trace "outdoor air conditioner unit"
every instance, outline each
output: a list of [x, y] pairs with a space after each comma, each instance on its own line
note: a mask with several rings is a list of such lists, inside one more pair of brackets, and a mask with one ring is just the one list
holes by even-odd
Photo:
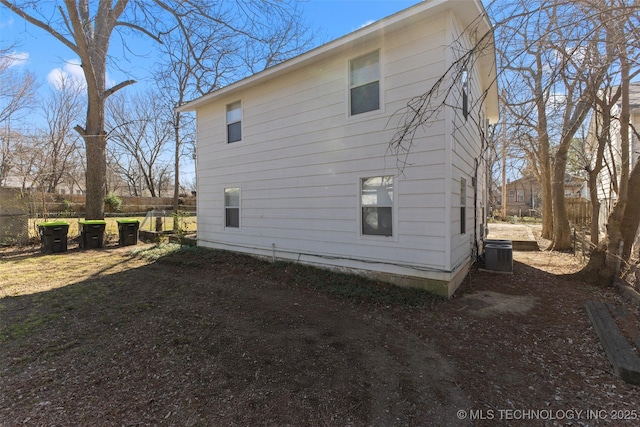
[[491, 240], [487, 239], [484, 243], [484, 251], [485, 267], [487, 270], [499, 272], [509, 273], [513, 273], [513, 252], [512, 241], [508, 240]]

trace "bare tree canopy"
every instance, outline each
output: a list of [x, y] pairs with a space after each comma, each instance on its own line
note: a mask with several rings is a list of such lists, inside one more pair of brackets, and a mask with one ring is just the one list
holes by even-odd
[[[215, 56], [203, 56], [199, 40], [213, 30], [225, 33], [226, 49], [237, 49], [249, 47], [255, 52], [262, 52], [262, 67], [273, 65], [295, 53], [297, 44], [291, 28], [299, 22], [300, 13], [294, 0], [240, 0], [232, 2], [211, 2], [207, 0], [113, 0], [66, 0], [62, 2], [51, 0], [0, 0], [1, 4], [31, 24], [45, 31], [79, 56], [86, 83], [87, 109], [85, 123], [75, 128], [85, 141], [87, 169], [86, 175], [87, 207], [86, 217], [91, 220], [104, 218], [103, 199], [106, 193], [106, 155], [105, 102], [108, 97], [119, 90], [134, 83], [134, 79], [127, 79], [107, 88], [106, 75], [108, 67], [117, 67], [117, 58], [110, 49], [114, 36], [119, 36], [126, 49], [134, 49], [125, 42], [130, 37], [142, 36], [160, 43], [166, 35], [176, 32], [183, 34], [189, 55], [204, 69], [209, 67], [208, 62], [216, 63]], [[275, 48], [260, 48], [261, 44]], [[216, 85], [209, 82], [210, 89]], [[235, 78], [243, 77], [236, 73]]]
[[107, 107], [108, 150], [111, 154], [118, 173], [125, 178], [132, 195], [139, 196], [146, 195], [143, 191], [147, 191], [151, 197], [160, 197], [166, 184], [163, 180], [171, 170], [168, 160], [161, 158], [171, 139], [173, 127], [170, 119], [172, 115], [171, 109], [162, 108], [160, 95], [156, 92], [149, 91], [129, 96], [120, 92], [109, 99]]
[[35, 106], [35, 99], [36, 81], [34, 75], [27, 72], [23, 73], [15, 71], [13, 66], [21, 60], [12, 50], [12, 46], [0, 50], [0, 125], [3, 130], [0, 137], [0, 184], [5, 184], [7, 178], [12, 169], [19, 163], [18, 155], [21, 145], [21, 135], [15, 135], [11, 126], [11, 121], [19, 121], [25, 113]]
[[[586, 134], [587, 119], [596, 107], [604, 112], [611, 103], [602, 99], [601, 94], [613, 85], [621, 85], [620, 102], [622, 106], [619, 116], [611, 119], [620, 122], [621, 157], [618, 181], [618, 198], [608, 224], [608, 251], [612, 252], [624, 233], [635, 233], [637, 221], [630, 221], [629, 215], [638, 217], [640, 209], [628, 209], [629, 197], [640, 197], [640, 190], [636, 191], [637, 174], [629, 170], [629, 107], [627, 86], [640, 69], [640, 51], [639, 36], [640, 4], [634, 0], [579, 1], [499, 0], [485, 5], [492, 24], [486, 32], [479, 32], [475, 24], [465, 30], [478, 41], [470, 48], [452, 44], [457, 60], [430, 89], [412, 99], [400, 113], [400, 126], [389, 147], [396, 152], [407, 155], [413, 143], [413, 133], [421, 127], [429, 125], [462, 83], [466, 65], [492, 53], [490, 41], [495, 34], [495, 45], [498, 61], [497, 79], [501, 98], [501, 131], [493, 133], [494, 148], [488, 153], [495, 153], [496, 136], [503, 139], [504, 153], [512, 152], [526, 159], [523, 165], [533, 171], [543, 190], [543, 236], [552, 239], [552, 249], [565, 250], [571, 248], [570, 229], [565, 208], [564, 184], [571, 148], [578, 134]], [[477, 125], [481, 134], [485, 125], [479, 119]], [[592, 171], [595, 165], [583, 165], [587, 171]]]
[[36, 80], [33, 74], [28, 72], [21, 73], [14, 70], [12, 67], [22, 59], [10, 48], [0, 49], [0, 123], [4, 123], [16, 115], [20, 111], [24, 112], [35, 105], [35, 100]]

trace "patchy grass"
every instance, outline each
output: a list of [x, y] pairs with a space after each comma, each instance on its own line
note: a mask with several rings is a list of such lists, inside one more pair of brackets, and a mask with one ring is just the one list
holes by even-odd
[[[359, 277], [286, 262], [271, 262], [235, 253], [171, 245], [139, 245], [134, 247], [97, 249], [44, 256], [37, 248], [0, 252], [0, 425], [156, 425], [161, 426], [238, 425], [461, 425], [457, 411], [487, 408], [544, 409], [561, 410], [608, 410], [623, 402], [628, 408], [640, 405], [640, 392], [614, 376], [584, 311], [585, 300], [619, 301], [613, 290], [587, 288], [557, 275], [568, 268], [571, 259], [543, 253], [514, 253], [514, 275], [504, 276], [473, 270], [454, 298], [445, 302], [422, 291], [399, 288]], [[526, 313], [509, 310], [484, 310], [489, 303], [501, 307], [505, 300], [532, 299]], [[496, 424], [491, 421], [475, 423], [480, 427]], [[485, 295], [505, 297], [491, 302]]]
[[211, 268], [216, 265], [223, 266], [249, 267], [255, 276], [269, 277], [292, 286], [305, 287], [319, 291], [325, 294], [360, 303], [365, 302], [386, 305], [423, 306], [444, 299], [423, 290], [412, 288], [404, 288], [373, 280], [357, 275], [327, 270], [306, 265], [283, 261], [270, 262], [266, 260], [242, 254], [176, 244], [158, 244], [153, 246], [137, 249], [134, 254], [150, 261], [185, 267]]
[[162, 258], [169, 257], [177, 252], [182, 250], [181, 245], [172, 243], [160, 243], [152, 246], [148, 246], [137, 248], [132, 251], [133, 254], [140, 257], [152, 262], [157, 261]]
[[320, 269], [309, 266], [286, 262], [277, 262], [272, 268], [280, 269], [289, 276], [291, 281], [298, 286], [306, 286], [330, 295], [361, 303], [366, 302], [384, 305], [419, 306], [423, 306], [438, 301], [443, 301], [445, 299], [420, 289], [399, 287], [382, 282], [374, 281], [362, 276]]

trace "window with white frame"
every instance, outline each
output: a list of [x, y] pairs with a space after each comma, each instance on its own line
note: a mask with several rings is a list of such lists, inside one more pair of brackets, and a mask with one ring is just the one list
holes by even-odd
[[392, 236], [393, 232], [393, 206], [394, 180], [392, 176], [380, 176], [376, 177], [364, 178], [361, 181], [361, 207], [362, 235]]
[[517, 202], [524, 202], [525, 200], [525, 196], [523, 188], [516, 191]]
[[240, 224], [240, 188], [235, 187], [233, 188], [225, 188], [224, 192], [225, 212], [225, 228], [239, 228]]
[[236, 142], [241, 140], [242, 136], [242, 112], [241, 103], [242, 102], [238, 101], [231, 104], [227, 105], [226, 115], [227, 129], [227, 143], [231, 143]]
[[509, 190], [508, 195], [508, 201], [511, 202], [515, 202], [516, 200], [516, 191], [514, 190]]
[[350, 72], [349, 76], [350, 94], [350, 111], [351, 115], [355, 115], [380, 109], [380, 71], [379, 52], [375, 51], [354, 59], [350, 61]]
[[461, 78], [462, 84], [462, 109], [464, 118], [467, 120], [469, 112], [469, 89], [468, 72], [465, 67], [462, 72]]
[[460, 234], [466, 234], [466, 179], [461, 177], [460, 184]]

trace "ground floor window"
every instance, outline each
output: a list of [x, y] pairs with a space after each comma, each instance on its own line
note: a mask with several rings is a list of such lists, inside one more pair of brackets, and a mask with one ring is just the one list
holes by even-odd
[[393, 189], [394, 181], [392, 176], [379, 176], [361, 179], [361, 208], [362, 234], [366, 235], [393, 236]]
[[225, 227], [230, 228], [239, 228], [240, 224], [240, 188], [235, 187], [233, 188], [225, 188], [224, 193], [225, 191]]

